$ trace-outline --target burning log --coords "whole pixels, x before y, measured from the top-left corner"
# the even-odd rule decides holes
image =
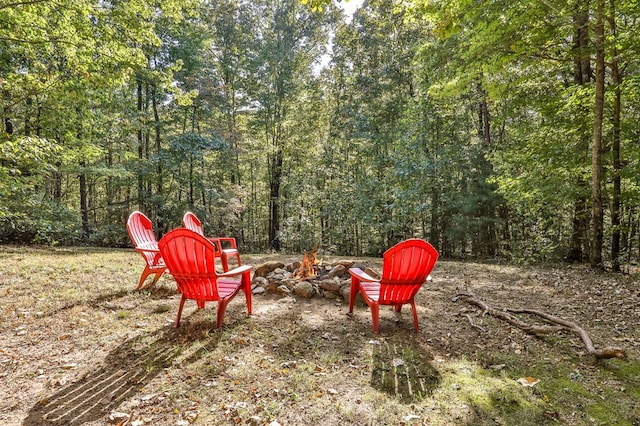
[[[311,252],[312,253],[305,252],[301,266],[294,272],[293,277],[298,280],[307,280],[312,279],[318,277],[320,268],[320,263],[317,258],[318,245],[316,244]]]

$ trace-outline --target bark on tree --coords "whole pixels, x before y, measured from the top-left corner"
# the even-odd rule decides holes
[[[605,78],[605,68],[604,57],[605,53],[604,38],[604,0],[596,0],[596,7],[595,42],[596,58],[595,91],[593,135],[592,152],[592,228],[593,234],[591,248],[590,265],[594,268],[602,268],[603,224],[602,186],[602,148]]]
[[[588,1],[578,0],[576,4],[573,16],[573,24],[575,31],[573,49],[574,67],[574,84],[580,86],[589,84],[591,77],[591,67],[589,49],[589,41]],[[586,196],[581,193],[581,189],[586,187],[587,183],[582,178],[578,178],[575,183],[576,193],[574,200],[572,230],[569,249],[565,260],[572,262],[581,262],[590,252],[588,237],[589,222],[588,203]],[[578,134],[580,139],[576,153],[580,161],[586,160],[588,149],[588,131],[581,123]]]
[[[144,156],[144,141],[142,125],[143,103],[143,99],[142,80],[138,77],[137,84],[137,109],[139,121],[137,127],[137,133],[136,131],[138,146],[138,158],[139,162],[142,163]],[[144,186],[144,178],[141,169],[142,165],[140,164],[137,176],[137,186],[138,210],[145,211]]]
[[[270,163],[270,198],[269,221],[269,242],[272,249],[280,252],[281,246],[279,238],[280,222],[279,223],[280,209],[279,201],[280,195],[280,185],[282,177],[282,163],[283,165],[282,152],[276,147],[276,152],[271,156]]]
[[[611,213],[612,236],[611,237],[611,250],[612,270],[616,272],[621,272],[620,262],[621,236],[621,168],[621,123],[621,92],[620,87],[622,82],[622,78],[618,63],[618,51],[614,42],[612,49],[612,57],[610,65],[612,82],[614,87],[614,95],[612,117],[613,135],[612,147],[613,175],[613,187]],[[610,0],[609,23],[614,39],[617,39],[617,30],[615,12],[615,0]]]

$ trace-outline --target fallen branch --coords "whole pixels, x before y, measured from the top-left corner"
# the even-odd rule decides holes
[[[622,358],[626,358],[626,353],[624,349],[616,347],[608,347],[598,350],[594,348],[593,343],[589,335],[583,328],[572,322],[544,312],[532,309],[524,309],[494,308],[469,291],[458,293],[455,300],[462,299],[466,302],[481,308],[484,314],[488,314],[501,319],[518,328],[530,334],[536,335],[568,330],[578,334],[581,338],[585,346],[588,353],[598,359]],[[513,315],[518,313],[538,316],[550,322],[559,325],[542,325],[530,324]]]

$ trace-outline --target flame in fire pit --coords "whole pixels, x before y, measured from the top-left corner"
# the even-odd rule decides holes
[[[294,274],[294,278],[301,280],[305,280],[317,277],[320,263],[317,258],[317,253],[318,245],[316,244],[313,249],[311,253],[305,252],[301,266],[297,270]]]

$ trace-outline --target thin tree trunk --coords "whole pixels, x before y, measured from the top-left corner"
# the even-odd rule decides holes
[[[6,134],[10,136],[13,135],[14,131],[13,123],[11,119],[12,115],[12,111],[9,106],[5,106],[2,111],[4,118],[4,130]],[[10,105],[11,95],[8,90],[3,90],[3,98],[7,104],[5,105]]]
[[[611,218],[612,230],[611,250],[612,270],[616,272],[621,272],[620,262],[621,234],[621,155],[620,151],[621,123],[621,92],[620,88],[622,80],[618,64],[618,52],[615,43],[612,47],[612,59],[610,64],[612,81],[614,86],[614,101],[612,114],[613,138],[612,150],[613,172],[613,185]],[[615,0],[610,0],[609,24],[615,40],[617,37],[617,29],[615,11]]]
[[[602,183],[602,141],[603,125],[605,78],[605,68],[604,57],[605,53],[604,38],[604,0],[596,0],[596,7],[595,41],[596,59],[595,86],[594,118],[592,152],[592,224],[593,234],[591,248],[590,264],[594,268],[602,268],[603,224],[603,211],[601,187]]]
[[[26,105],[24,119],[24,135],[28,137],[31,135],[31,114],[32,110],[33,100],[31,96],[28,96],[25,101]]]
[[[88,205],[86,174],[85,175],[86,163],[83,158],[79,163],[79,165],[81,170],[78,176],[79,180],[79,185],[80,207],[82,227],[82,236],[85,240],[89,235],[89,228]],[[82,112],[78,107],[76,110],[78,123],[77,138],[79,143],[83,143],[81,141],[83,136],[82,127]]]
[[[158,223],[157,223],[158,230],[164,230],[164,224],[162,211],[164,198],[163,195],[163,171],[161,157],[161,126],[157,104],[157,95],[156,86],[155,83],[152,87],[151,99],[154,119],[155,145],[156,155],[157,156],[156,163],[156,210]]]
[[[573,48],[574,62],[574,84],[581,86],[589,84],[591,77],[591,68],[589,50],[588,0],[577,0],[573,18],[573,23],[575,30],[575,36]],[[582,178],[578,178],[575,183],[576,191],[573,216],[572,230],[569,249],[565,259],[570,262],[581,262],[590,251],[588,238],[589,216],[586,196],[582,194],[582,190],[587,184]],[[588,151],[588,130],[580,125],[578,150],[577,154],[581,161]]]
[[[277,148],[270,160],[270,192],[269,225],[269,243],[271,248],[276,251],[280,251],[281,245],[279,238],[280,222],[280,207],[279,203],[280,199],[280,188],[282,176],[282,166],[283,162],[281,149]]]
[[[477,216],[480,221],[479,246],[479,252],[475,254],[483,255],[494,256],[496,252],[496,238],[494,222],[492,219],[495,217],[495,208],[493,198],[493,193],[487,181],[488,177],[493,174],[493,167],[486,158],[485,154],[488,153],[492,146],[491,127],[491,120],[489,108],[487,100],[487,94],[480,81],[478,84],[478,93],[480,97],[480,102],[478,106],[478,134],[482,143],[482,151],[478,160],[480,164],[480,173],[477,184],[479,190],[488,195],[487,200],[479,206]]]
[[[139,121],[137,127],[138,155],[139,165],[138,176],[137,187],[138,209],[141,211],[145,211],[144,184],[144,177],[141,169],[144,156],[144,141],[142,124],[143,106],[143,101],[142,82],[140,78],[137,81],[137,109]]]

